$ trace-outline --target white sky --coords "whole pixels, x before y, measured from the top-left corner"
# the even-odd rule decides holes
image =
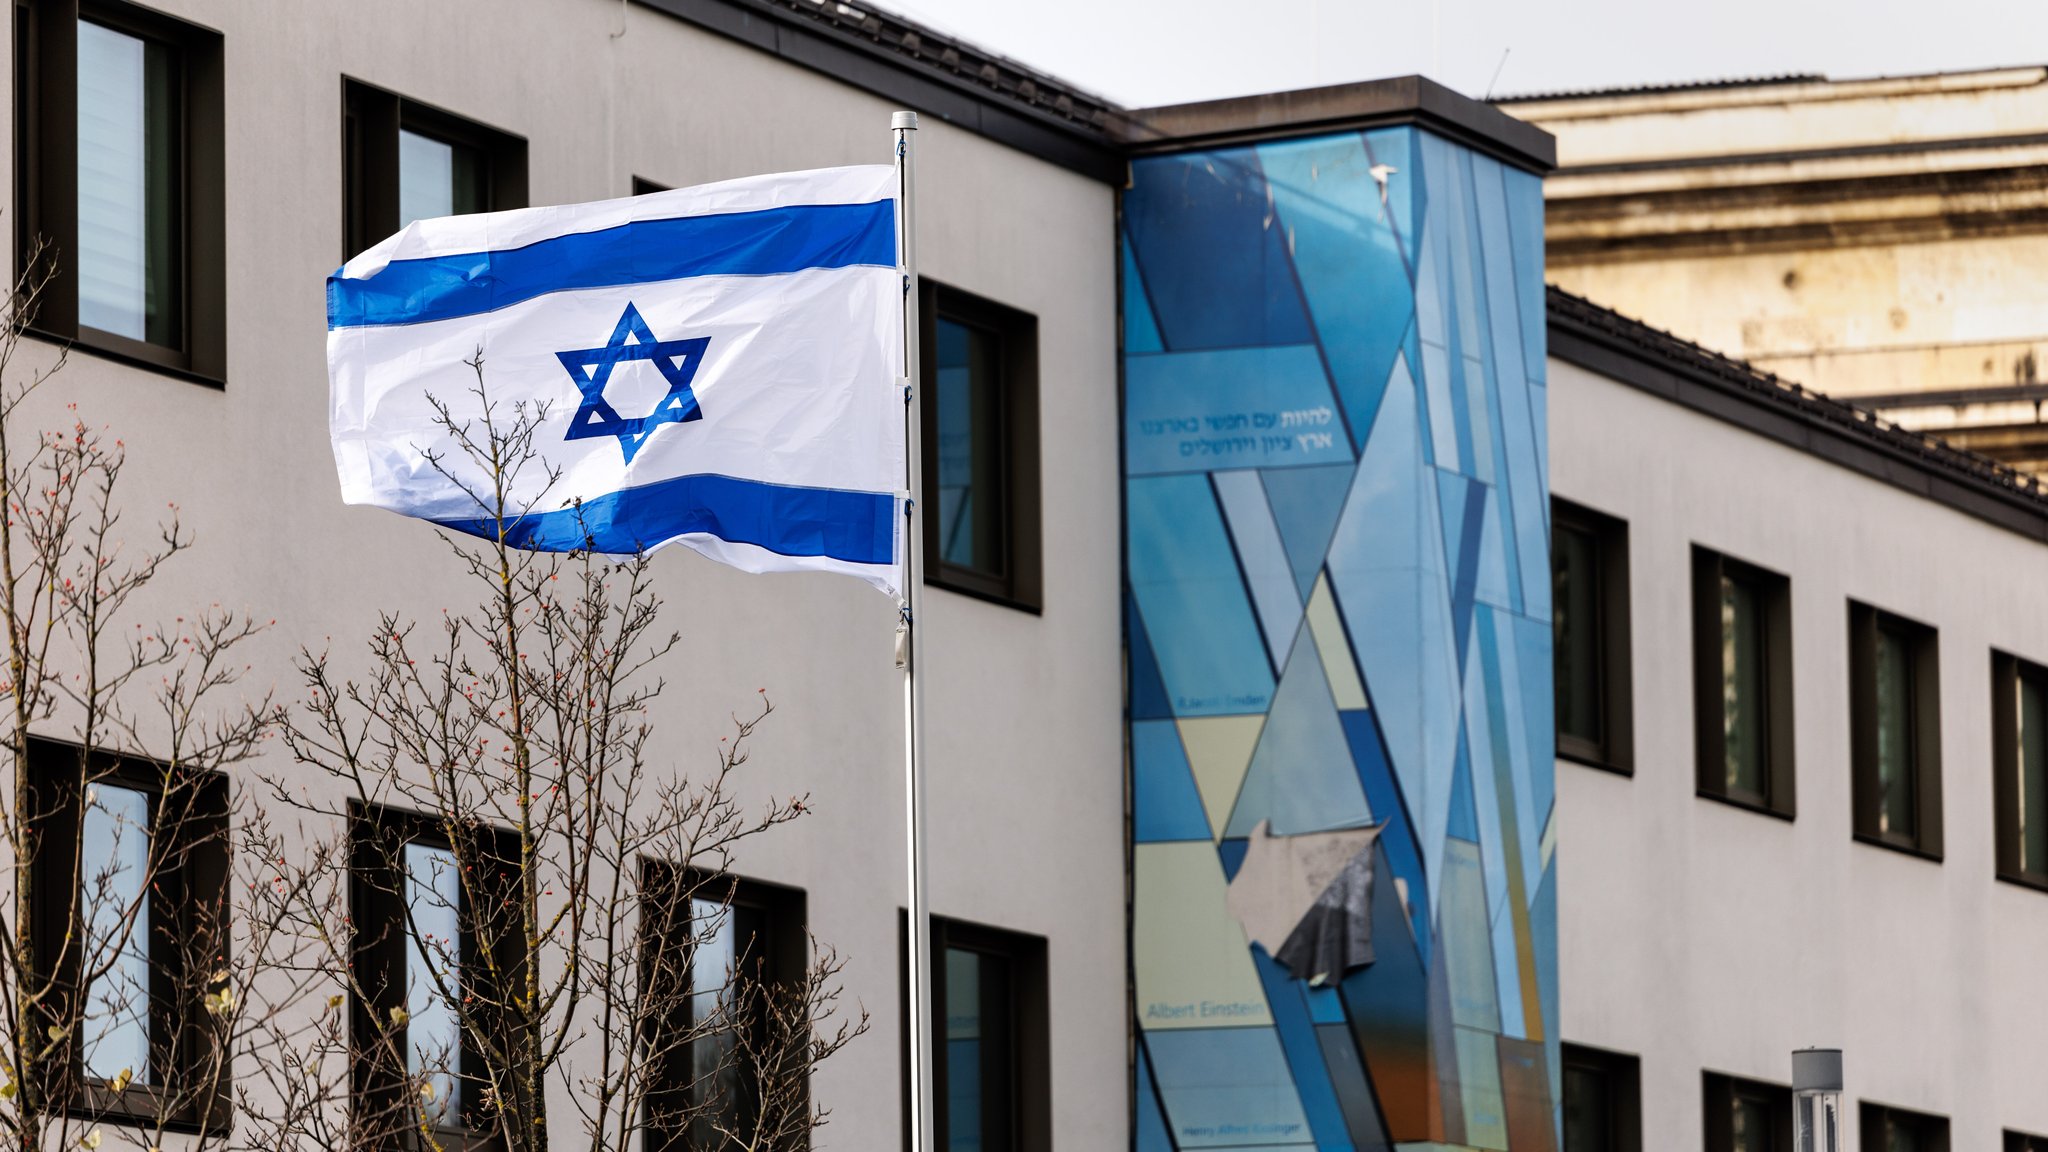
[[[1431,0],[878,0],[878,7],[900,13],[1130,106],[1147,106],[1422,72],[1472,96],[1543,91],[1804,72],[1846,77],[2048,63],[2048,0],[1437,0],[1433,21]]]

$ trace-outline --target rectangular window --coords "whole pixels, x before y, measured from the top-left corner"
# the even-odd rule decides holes
[[[2004,1133],[2003,1146],[2004,1152],[2048,1152],[2048,1137],[2046,1137],[2008,1130]]]
[[[1992,654],[1992,707],[1996,870],[1999,878],[2048,889],[2048,668],[1996,650]]]
[[[523,139],[351,79],[344,79],[344,258],[352,257],[419,219],[525,207],[527,197],[526,144]]]
[[[1859,1111],[1860,1145],[1862,1152],[1949,1152],[1949,1121],[1945,1118],[1863,1101]]]
[[[1562,1046],[1563,1152],[1641,1152],[1642,1128],[1640,1113],[1640,1065],[1637,1057],[1566,1044]]]
[[[1696,546],[1693,550],[1694,664],[1697,785],[1699,794],[1790,818],[1796,813],[1793,755],[1790,582],[1783,576]]]
[[[61,995],[77,995],[76,1036],[67,1047],[85,1092],[60,1104],[119,1121],[192,1123],[209,1096],[223,1101],[227,1088],[216,1035],[202,1006],[206,980],[227,950],[228,788],[222,776],[186,774],[162,765],[81,754],[76,747],[37,740],[30,745],[32,804],[39,848],[30,865],[33,939],[39,962]],[[178,1095],[186,1112],[160,1117],[158,1100],[167,1093]],[[51,1024],[71,1017],[60,1007]]]
[[[1858,839],[1937,858],[1942,854],[1942,827],[1938,637],[1935,629],[1853,601],[1849,604],[1852,785],[1854,829]]]
[[[1557,752],[1561,757],[1627,774],[1632,771],[1631,672],[1627,525],[1623,521],[1553,498],[1553,611]]]
[[[934,1127],[937,1148],[978,1152],[1050,1152],[1050,1079],[1045,940],[1041,938],[933,917],[931,934]]]
[[[17,267],[39,257],[54,274],[32,327],[90,351],[218,382],[224,372],[224,194],[221,38],[216,34],[117,0],[16,0]]]
[[[474,884],[512,884],[516,845],[505,832],[479,831],[459,849],[432,818],[385,809],[358,809],[352,830],[351,917],[355,974],[366,996],[354,1002],[351,1035],[357,1038],[353,1079],[366,1123],[398,1126],[390,1133],[368,1137],[373,1143],[421,1121],[448,1134],[479,1126],[471,1114],[481,1103],[487,1070],[480,1062],[471,1030],[493,1028],[507,990],[519,979],[524,953],[502,910],[510,908],[509,890],[474,888],[462,879],[472,875]],[[414,1117],[406,1094],[416,1094],[420,1113]]]
[[[719,1132],[781,1131],[783,1115],[762,1116],[762,1092],[750,1068],[783,1063],[774,1047],[788,1041],[775,1033],[764,993],[793,986],[802,979],[808,960],[804,892],[730,877],[680,873],[665,864],[649,863],[641,892],[644,931],[641,959],[653,1083],[646,1100],[650,1152],[674,1152],[725,1145]],[[782,1098],[782,1111],[803,1106]]]
[[[926,582],[1032,610],[1041,608],[1037,354],[1035,317],[928,281],[922,285],[922,440],[927,514],[923,517]]]
[[[1792,1097],[1789,1088],[1710,1072],[1703,1076],[1703,1110],[1706,1152],[1793,1152]]]

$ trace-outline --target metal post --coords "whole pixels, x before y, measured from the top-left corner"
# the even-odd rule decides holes
[[[931,950],[926,894],[925,811],[922,772],[921,591],[923,581],[921,427],[918,398],[920,343],[915,237],[914,135],[919,124],[916,112],[897,111],[892,116],[898,186],[896,219],[902,302],[906,504],[903,524],[906,558],[903,575],[901,664],[904,670],[905,819],[908,901],[908,1011],[903,1015],[910,1030],[911,1152],[930,1152],[933,1148]]]
[[[1794,1099],[1794,1146],[1797,1152],[1841,1152],[1841,1125],[1840,1098],[1843,1087],[1842,1051],[1838,1049],[1800,1049],[1792,1053],[1792,1076]]]

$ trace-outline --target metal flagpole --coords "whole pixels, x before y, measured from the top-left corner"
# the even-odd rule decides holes
[[[914,137],[919,122],[916,112],[899,111],[892,115],[898,192],[896,220],[902,302],[906,504],[903,527],[905,551],[898,662],[904,673],[905,822],[908,899],[908,1010],[904,1017],[910,1030],[911,1152],[931,1152],[933,1148],[931,957],[926,895],[925,810],[921,771],[923,762],[920,606],[923,577],[922,485],[920,404],[915,390],[920,380],[919,294],[916,275]]]

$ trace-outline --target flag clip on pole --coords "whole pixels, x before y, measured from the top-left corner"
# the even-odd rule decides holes
[[[916,270],[914,140],[919,121],[916,112],[898,111],[891,116],[898,197],[896,219],[903,331],[902,386],[905,438],[904,562],[896,661],[904,673],[905,830],[908,901],[908,1010],[904,1015],[910,1034],[911,1152],[933,1152],[933,1041],[931,992],[931,945],[926,893],[925,810],[923,787],[921,593],[924,566],[920,403],[916,392],[920,377],[919,295]]]

